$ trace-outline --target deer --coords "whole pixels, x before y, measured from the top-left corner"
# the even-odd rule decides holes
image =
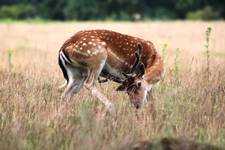
[[[72,96],[80,91],[84,87],[90,91],[93,96],[97,97],[104,104],[109,111],[114,108],[109,99],[96,88],[96,82],[106,82],[109,80],[113,81],[119,84],[119,85],[116,91],[122,91],[128,94],[130,101],[134,106],[137,109],[141,108],[146,102],[147,93],[151,90],[153,85],[159,82],[163,78],[165,70],[163,60],[157,52],[152,42],[136,37],[108,30],[99,29],[95,30],[85,30],[75,33],[74,35],[64,42],[59,51],[58,62],[66,82],[61,87],[66,87],[62,95],[62,99],[66,101],[70,100]],[[105,79],[101,81],[100,76]]]

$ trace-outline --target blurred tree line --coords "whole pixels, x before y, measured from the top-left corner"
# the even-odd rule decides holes
[[[223,0],[0,0],[0,18],[3,19],[9,18],[12,19],[19,19],[40,18],[52,20],[133,20],[158,19],[162,20],[179,19],[190,19],[195,20],[199,19],[204,20],[208,20],[225,19],[225,12],[224,7],[225,5]]]

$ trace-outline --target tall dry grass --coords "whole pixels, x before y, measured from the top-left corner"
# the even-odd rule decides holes
[[[208,143],[222,147],[225,145],[225,65],[225,50],[223,38],[225,40],[224,22],[170,22],[162,23],[158,22],[148,23],[91,23],[86,23],[29,24],[0,24],[0,39],[1,43],[0,54],[0,149],[117,149],[122,149],[136,141],[147,140],[156,141],[164,137],[187,138],[198,142]],[[152,93],[154,98],[141,110],[137,113],[129,102],[127,96],[114,90],[117,84],[110,82],[97,87],[106,95],[110,98],[115,105],[116,111],[115,115],[104,115],[105,108],[97,99],[92,97],[85,89],[73,97],[73,100],[69,102],[68,111],[60,117],[53,120],[50,119],[55,113],[60,106],[60,98],[62,91],[58,90],[57,86],[63,82],[62,74],[57,64],[57,52],[62,43],[72,34],[78,30],[88,28],[105,28],[114,30],[152,40],[156,45],[158,51],[163,53],[167,70],[166,77],[159,85],[155,86]],[[210,74],[206,77],[207,63],[205,52],[205,31],[208,26],[212,27],[209,43]],[[162,50],[165,43],[169,45]],[[178,54],[175,50],[179,48]]]

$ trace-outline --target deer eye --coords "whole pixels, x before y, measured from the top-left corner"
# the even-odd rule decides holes
[[[141,86],[141,82],[139,82],[137,84],[139,88]]]

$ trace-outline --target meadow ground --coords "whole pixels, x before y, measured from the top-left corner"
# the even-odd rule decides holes
[[[64,23],[43,23],[39,24],[27,23],[0,23],[0,144],[0,149],[111,149],[123,149],[134,142],[143,140],[156,141],[163,137],[184,138],[196,141],[200,143],[207,143],[221,147],[225,147],[225,26],[225,22],[178,22],[146,22],[136,23],[120,22],[116,23],[110,22],[90,22],[80,23],[76,22]],[[68,113],[59,118],[50,120],[51,117],[60,106],[60,96],[63,91],[56,89],[63,81],[63,77],[57,63],[58,50],[64,41],[77,31],[85,29],[93,29],[96,28],[101,28],[113,30],[150,40],[154,43],[158,51],[164,58],[167,72],[165,78],[159,85],[155,86],[152,93],[154,98],[136,115],[136,112],[124,93],[118,93],[114,89],[118,86],[111,82],[97,86],[115,105],[116,111],[116,115],[104,115],[105,108],[99,101],[94,98],[84,89],[69,102]],[[207,27],[212,27],[209,44],[209,56],[207,58],[205,44],[207,44],[205,32]]]

